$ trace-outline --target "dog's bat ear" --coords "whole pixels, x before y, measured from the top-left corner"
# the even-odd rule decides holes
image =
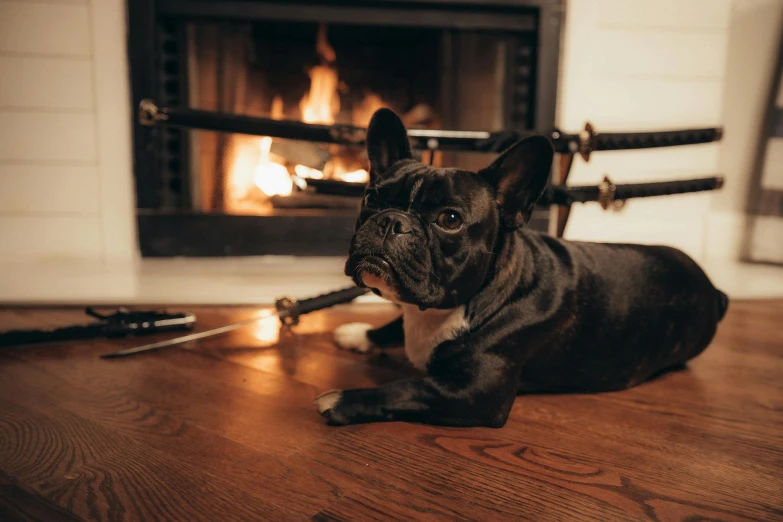
[[[520,141],[508,149],[488,167],[479,172],[495,189],[497,202],[501,211],[501,218],[506,226],[514,228],[528,221],[536,203],[546,188],[550,178],[554,151],[548,139],[542,136],[533,136]]]
[[[412,159],[411,149],[406,130],[402,121],[393,111],[387,108],[383,108],[376,111],[372,117],[368,127],[366,140],[368,157],[370,162],[370,175],[373,180],[383,176],[394,163],[402,159]]]

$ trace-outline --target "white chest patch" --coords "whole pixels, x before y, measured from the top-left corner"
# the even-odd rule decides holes
[[[467,330],[467,323],[464,306],[446,310],[430,309],[421,312],[417,306],[403,304],[403,322],[405,341],[405,351],[408,358],[413,365],[420,369],[425,369],[435,347],[444,342],[455,338]]]

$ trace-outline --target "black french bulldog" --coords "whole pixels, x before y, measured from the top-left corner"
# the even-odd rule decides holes
[[[356,282],[401,305],[404,316],[376,330],[362,324],[343,325],[335,332],[337,343],[364,352],[372,345],[385,346],[404,343],[408,358],[427,376],[394,382],[377,388],[328,391],[315,400],[319,413],[336,425],[382,421],[410,421],[453,426],[504,426],[518,392],[603,392],[630,388],[665,370],[682,365],[708,347],[728,306],[728,296],[715,288],[700,267],[685,254],[671,247],[571,242],[519,229],[530,216],[549,179],[554,150],[546,137],[532,137],[516,143],[487,168],[477,173],[447,168],[434,168],[413,160],[404,125],[390,109],[376,111],[366,134],[371,176],[344,271]]]

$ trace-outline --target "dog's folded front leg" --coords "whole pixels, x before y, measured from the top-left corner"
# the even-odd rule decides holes
[[[505,361],[495,355],[481,354],[472,361],[461,361],[459,369],[444,372],[436,365],[430,364],[430,369],[437,370],[422,378],[398,381],[376,388],[345,390],[333,390],[323,394],[315,400],[319,413],[334,425],[388,421],[404,421],[453,426],[481,426],[500,427],[505,424],[515,396],[515,383],[511,377],[514,373]]]

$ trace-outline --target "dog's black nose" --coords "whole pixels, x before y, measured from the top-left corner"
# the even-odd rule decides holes
[[[398,235],[411,233],[412,230],[410,222],[407,217],[396,213],[394,214],[385,214],[380,217],[378,221],[378,225],[381,233],[384,238],[393,235]]]

